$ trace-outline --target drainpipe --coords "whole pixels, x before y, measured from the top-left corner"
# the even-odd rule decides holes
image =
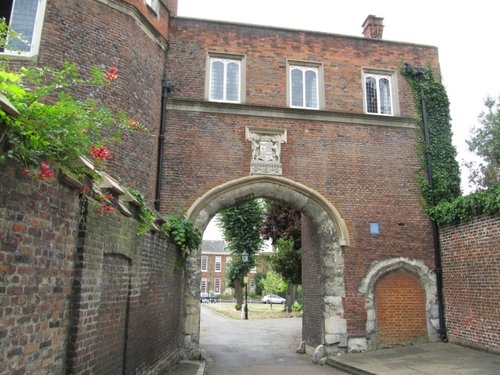
[[[160,212],[161,204],[161,193],[163,173],[163,156],[165,135],[166,121],[166,109],[168,94],[174,91],[175,85],[168,81],[164,79],[162,81],[162,94],[161,105],[160,128],[158,141],[157,162],[156,182],[155,197],[154,206],[156,211]]]
[[[432,223],[432,229],[435,260],[435,266],[437,293],[439,309],[439,327],[438,331],[441,341],[448,342],[446,324],[444,310],[443,282],[442,278],[441,251],[439,229],[437,222],[433,218]],[[432,156],[430,150],[430,143],[427,105],[423,89],[421,86],[421,100],[423,120],[423,128],[425,149],[425,153],[427,168],[427,177],[429,185],[432,191],[434,186],[432,168]],[[417,71],[417,73],[423,74],[422,71]]]

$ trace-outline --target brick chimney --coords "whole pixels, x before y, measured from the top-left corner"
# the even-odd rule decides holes
[[[363,29],[363,33],[364,37],[368,38],[377,39],[382,39],[384,25],[383,24],[383,17],[377,17],[374,15],[369,15],[366,19],[362,25]]]

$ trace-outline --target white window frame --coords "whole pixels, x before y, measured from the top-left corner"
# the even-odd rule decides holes
[[[204,255],[202,255],[201,258],[201,262],[200,266],[201,272],[208,272],[208,256]],[[206,265],[205,266],[205,267],[202,266]]]
[[[236,55],[216,53],[209,53],[207,61],[206,78],[206,95],[208,100],[215,102],[238,103],[244,102],[244,95],[245,91],[244,86],[245,74],[244,76],[245,64],[244,56]],[[232,62],[237,63],[239,68],[238,83],[238,87],[237,92],[238,96],[236,100],[227,100],[227,65]],[[222,98],[213,98],[212,87],[212,64],[215,62],[221,62],[224,64],[223,85],[223,94]]]
[[[250,269],[250,273],[254,274],[257,273],[257,268],[255,265],[254,267]]]
[[[200,284],[200,292],[202,293],[206,293],[207,291],[207,280],[206,278],[202,278]]]
[[[46,0],[38,0],[37,12],[36,15],[33,28],[33,33],[29,51],[24,51],[10,50],[6,47],[0,54],[10,55],[14,55],[28,57],[32,57],[37,55],[39,51],[41,37],[44,20],[45,11],[46,5]],[[15,4],[15,2],[20,0],[13,0],[12,6],[10,20],[12,20],[12,14]]]
[[[321,105],[320,100],[320,87],[322,80],[320,79],[321,69],[320,70],[321,65],[314,63],[309,63],[289,62],[288,67],[288,104],[290,108],[312,109],[319,110]],[[306,99],[306,90],[305,77],[307,72],[311,71],[314,72],[316,76],[316,93],[315,91],[316,106],[307,106]],[[303,79],[302,92],[302,105],[293,105],[293,88],[294,86],[292,80],[293,78],[292,71],[298,69],[302,74]]]
[[[215,272],[221,272],[222,270],[222,261],[221,256],[215,256],[215,269],[214,267]]]
[[[395,78],[394,72],[376,71],[365,70],[363,73],[363,81],[362,85],[363,89],[363,102],[364,112],[371,115],[390,116],[394,116],[398,113],[397,106],[397,99],[394,93],[397,93]],[[377,112],[369,112],[368,105],[368,95],[366,85],[367,78],[371,78],[375,79],[376,84],[377,108]],[[389,84],[390,106],[390,113],[382,113],[380,90],[379,82],[383,79],[389,80]]]
[[[221,280],[221,278],[215,278],[214,281],[214,294],[220,294],[221,292],[222,285]]]
[[[159,0],[145,0],[146,5],[150,8],[158,15],[159,15],[159,11],[160,5]]]

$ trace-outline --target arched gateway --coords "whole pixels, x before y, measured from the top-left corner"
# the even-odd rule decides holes
[[[308,345],[324,344],[345,346],[347,339],[347,327],[342,300],[345,294],[344,279],[344,265],[341,247],[349,244],[349,235],[345,224],[335,207],[317,192],[304,185],[283,177],[269,176],[249,176],[225,183],[212,189],[194,202],[187,214],[201,232],[205,229],[212,217],[220,211],[243,201],[259,197],[270,198],[287,204],[297,210],[301,211],[306,220],[311,224],[315,233],[313,246],[303,246],[303,258],[315,259],[311,262],[303,262],[304,274],[314,273],[316,280],[304,285],[304,304],[303,337]],[[199,253],[192,255],[187,270],[189,275],[186,288],[184,330],[186,349],[196,349],[199,341],[199,329],[200,315],[198,299],[200,270]]]

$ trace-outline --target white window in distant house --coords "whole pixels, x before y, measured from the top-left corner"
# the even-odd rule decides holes
[[[216,278],[214,281],[214,293],[219,294],[220,294],[221,290],[221,280],[220,278]]]
[[[390,115],[394,115],[392,88],[392,79],[391,75],[388,75],[369,73],[364,72],[364,85],[365,107],[365,112],[371,114]]]
[[[319,70],[317,66],[309,66],[289,65],[289,103],[290,107],[298,108],[319,109]]]
[[[159,5],[159,0],[145,0],[146,4],[157,14],[159,13],[159,9],[160,3]]]
[[[208,257],[206,256],[201,256],[201,272],[207,272],[208,270]]]
[[[216,57],[210,57],[210,61],[209,98],[210,101],[230,102],[237,103],[241,102],[241,60],[239,59]]]
[[[216,256],[215,259],[215,272],[221,272],[221,256]]]
[[[251,270],[250,268],[250,273],[254,273],[253,274],[257,273],[257,270],[255,265]]]
[[[202,293],[206,293],[207,291],[207,280],[204,278],[201,279],[200,288],[200,292]]]
[[[11,29],[15,31],[23,40],[18,40],[14,37],[7,40],[6,46],[1,46],[0,52],[7,54],[17,54],[23,56],[32,56],[38,53],[45,9],[46,0],[1,0],[0,5],[0,18],[4,18]]]

